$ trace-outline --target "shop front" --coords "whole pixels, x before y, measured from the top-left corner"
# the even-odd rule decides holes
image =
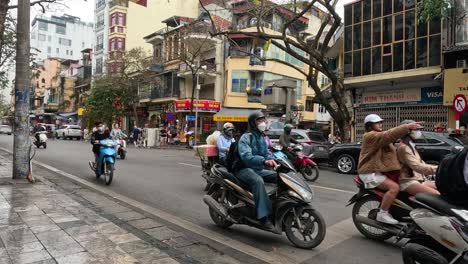
[[[468,68],[456,68],[454,69],[448,69],[444,70],[444,87],[443,104],[449,108],[449,117],[448,128],[455,129],[455,114],[452,107],[453,102],[455,95],[461,94],[468,98]],[[460,127],[468,127],[468,113],[466,112],[460,116]]]
[[[373,91],[364,91],[357,101],[359,106],[355,108],[355,141],[360,141],[364,132],[364,118],[369,114],[378,114],[385,120],[384,125],[384,129],[389,129],[399,125],[401,121],[409,119],[424,122],[425,129],[430,131],[434,129],[435,125],[441,122],[447,124],[449,116],[449,108],[443,104],[443,88],[438,85],[433,87],[413,88]]]
[[[220,109],[221,104],[219,101],[209,100],[193,100],[193,109],[191,106],[191,99],[185,99],[183,100],[175,100],[174,104],[175,114],[174,118],[175,118],[180,122],[177,122],[177,128],[181,135],[180,137],[182,141],[185,137],[185,133],[189,131],[195,131],[195,126],[197,129],[198,141],[203,143],[207,136],[211,134],[216,128],[216,123],[213,118],[213,115],[217,113]]]

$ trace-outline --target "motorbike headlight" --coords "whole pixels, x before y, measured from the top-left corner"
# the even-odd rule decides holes
[[[301,186],[290,180],[283,178],[283,181],[297,194],[301,197],[303,201],[307,203],[312,202],[313,196],[313,194]]]

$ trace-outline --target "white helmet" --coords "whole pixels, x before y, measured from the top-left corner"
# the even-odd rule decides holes
[[[371,115],[367,115],[364,120],[364,124],[373,123],[377,123],[385,121],[379,116],[375,114],[369,114]]]

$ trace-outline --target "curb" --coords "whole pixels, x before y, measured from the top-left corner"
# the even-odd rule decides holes
[[[33,163],[45,169],[60,175],[83,187],[87,188],[112,199],[142,214],[162,219],[184,230],[186,230],[203,238],[219,244],[230,249],[256,259],[260,262],[274,264],[295,264],[296,262],[288,258],[278,254],[272,254],[272,252],[267,252],[239,241],[229,238],[218,233],[197,225],[181,218],[158,209],[142,203],[101,186],[97,185],[72,174],[66,172],[44,163],[34,160]],[[0,147],[0,150],[9,154],[13,154],[13,152],[6,148]]]

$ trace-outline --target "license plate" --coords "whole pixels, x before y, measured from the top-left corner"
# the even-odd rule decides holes
[[[326,149],[323,147],[318,147],[319,152],[320,151],[324,151]]]

